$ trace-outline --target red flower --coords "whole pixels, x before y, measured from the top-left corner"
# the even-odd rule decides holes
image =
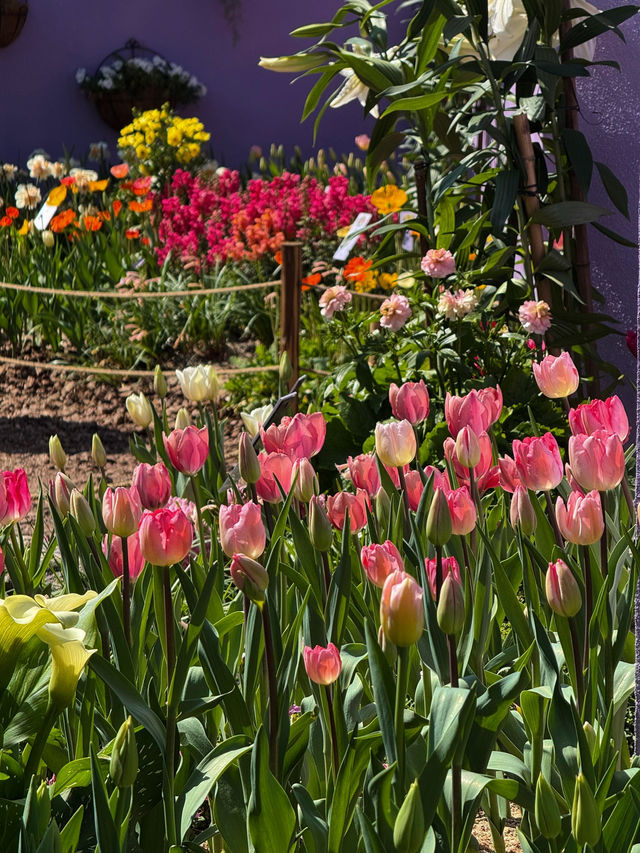
[[[6,215],[10,217],[11,219],[15,219],[19,217],[19,211],[16,207],[10,206],[6,208]]]

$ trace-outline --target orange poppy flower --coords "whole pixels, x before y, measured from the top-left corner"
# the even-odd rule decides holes
[[[131,228],[133,229],[127,229],[125,233],[126,238],[129,239],[136,239],[138,238],[140,234],[139,229],[135,228]]]
[[[130,201],[129,205],[129,209],[134,212],[147,212],[151,210],[153,206],[153,203],[151,199],[146,199],[141,202],[134,200]]]
[[[105,190],[108,184],[108,178],[103,180],[93,181],[89,181],[88,185],[91,192],[100,192]]]
[[[129,172],[129,166],[125,163],[120,163],[122,164],[117,164],[111,167],[110,171],[113,177],[119,179],[125,178]]]
[[[87,215],[83,217],[83,223],[85,230],[90,231],[98,231],[102,226],[102,220],[99,216],[95,216]]]
[[[4,228],[12,225],[13,221],[11,217],[9,216],[3,216],[0,220],[0,227]]]
[[[118,216],[122,208],[122,202],[116,199],[113,203],[112,207],[113,207],[114,216]]]
[[[357,256],[349,260],[344,269],[343,274],[344,278],[356,282],[363,280],[368,270],[372,267],[373,263],[371,260],[367,261],[362,256]]]
[[[276,263],[280,265],[282,264],[282,253],[280,250],[275,253],[274,258]]]
[[[6,208],[6,215],[12,219],[17,219],[15,218],[19,217],[19,212],[18,208],[11,206],[10,206]]]
[[[321,283],[322,277],[320,273],[313,273],[301,280],[303,285],[302,290],[305,291],[309,290],[312,287]]]
[[[71,209],[67,209],[53,217],[50,224],[50,228],[54,233],[58,233],[62,231],[75,220],[75,211]]]
[[[133,193],[137,196],[143,196],[147,194],[150,190],[151,186],[151,179],[150,175],[145,177],[141,177],[134,180],[132,186]]]

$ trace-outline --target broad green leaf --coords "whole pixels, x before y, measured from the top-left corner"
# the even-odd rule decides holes
[[[296,824],[296,815],[287,795],[269,768],[269,749],[266,731],[261,727],[256,736],[252,751],[251,762],[251,791],[247,811],[247,821],[252,848],[257,853],[287,853],[293,841],[293,836]]]

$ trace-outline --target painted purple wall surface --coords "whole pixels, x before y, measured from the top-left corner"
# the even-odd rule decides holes
[[[180,112],[200,117],[211,134],[215,157],[233,166],[245,162],[252,144],[268,149],[270,143],[299,144],[306,153],[312,150],[313,118],[300,126],[302,107],[309,88],[307,80],[292,84],[292,76],[270,72],[257,66],[259,57],[289,54],[311,42],[290,38],[289,31],[310,20],[329,20],[340,4],[338,0],[316,0],[313,4],[296,0],[242,0],[243,12],[238,42],[235,46],[219,0],[180,0],[180,4],[159,0],[112,0],[97,7],[82,0],[65,0],[61,3],[32,0],[22,35],[10,46],[0,50],[0,77],[5,81],[0,90],[0,160],[22,164],[34,149],[43,148],[53,157],[62,156],[64,148],[83,158],[92,141],[106,140],[114,153],[116,135],[104,124],[74,80],[77,67],[85,67],[92,73],[107,54],[121,47],[131,37],[195,74],[208,88],[207,96]],[[366,128],[358,103],[325,113],[318,136],[318,146],[333,146],[338,153],[353,151],[353,137]]]

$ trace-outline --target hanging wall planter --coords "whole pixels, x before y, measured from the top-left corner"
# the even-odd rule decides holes
[[[166,102],[174,109],[178,104],[186,104],[196,100],[206,93],[206,88],[191,74],[175,63],[169,62],[159,54],[143,46],[132,38],[124,47],[108,55],[100,64],[93,75],[89,75],[83,67],[76,72],[76,80],[96,107],[102,119],[115,130],[120,130],[132,120],[132,109],[143,111],[160,108]]]
[[[5,47],[9,45],[18,38],[23,28],[28,12],[29,8],[28,4],[19,0],[0,0],[0,47]]]

